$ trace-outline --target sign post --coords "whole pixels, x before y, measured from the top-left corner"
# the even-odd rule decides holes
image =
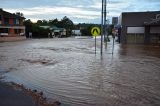
[[[91,30],[92,37],[93,35],[95,38],[95,55],[96,53],[96,36],[100,35],[101,33],[100,28],[98,27],[93,27]]]
[[[95,37],[95,55],[96,53],[96,35]]]
[[[115,36],[113,34],[113,41],[112,50],[112,54],[113,56],[114,48],[115,40]]]

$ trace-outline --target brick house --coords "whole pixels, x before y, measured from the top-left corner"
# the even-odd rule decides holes
[[[24,36],[25,34],[25,25],[24,27],[23,22],[25,18],[21,16],[7,12],[2,9],[0,9],[0,37],[17,37]]]

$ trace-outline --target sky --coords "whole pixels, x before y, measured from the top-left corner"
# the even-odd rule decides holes
[[[21,12],[23,13],[25,18],[27,19],[31,19],[34,23],[35,22],[38,20],[44,20],[42,19],[49,20],[54,19],[56,18],[60,20],[61,19],[65,16],[66,16],[71,19],[74,23],[96,23],[96,24],[101,22],[101,1],[103,0],[0,0],[0,8],[3,8],[3,10],[13,13],[17,12]],[[130,12],[149,11],[160,11],[160,0],[106,0],[108,1],[107,6],[107,18],[110,19],[112,18],[110,17],[118,17],[123,12]]]

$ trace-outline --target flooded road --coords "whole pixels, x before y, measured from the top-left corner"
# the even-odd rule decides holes
[[[98,41],[97,46],[97,55],[94,54],[94,39],[85,39],[65,38],[59,39],[36,39],[18,42],[10,42],[0,43],[0,73],[2,78],[6,81],[13,81],[17,83],[23,84],[27,87],[32,89],[36,89],[43,92],[49,101],[58,100],[62,103],[62,106],[160,106],[160,46],[129,45],[123,45],[115,44],[114,50],[114,54],[112,56],[112,43],[108,43],[104,48],[103,56],[100,56],[100,41]]]

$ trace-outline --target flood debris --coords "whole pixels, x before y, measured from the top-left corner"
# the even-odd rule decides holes
[[[57,61],[53,61],[45,59],[32,59],[34,60],[30,59],[19,59],[19,60],[27,62],[32,64],[36,64],[49,65],[53,65],[57,63]]]
[[[52,60],[40,59],[34,59],[36,60],[28,59],[21,59],[19,60],[24,61],[30,63],[35,63],[46,64],[50,62]]]

